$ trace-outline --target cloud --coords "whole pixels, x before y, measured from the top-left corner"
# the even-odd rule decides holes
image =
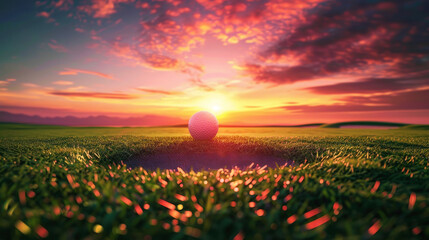
[[[74,2],[73,0],[59,0],[57,1],[51,1],[50,6],[57,9],[62,10],[69,10],[72,6]],[[40,3],[44,3],[42,2],[38,1]],[[36,1],[36,5],[37,7],[37,3]],[[43,2],[45,3],[47,2]]]
[[[189,74],[196,72],[200,73],[204,72],[204,68],[197,64],[191,63],[171,57],[166,55],[155,53],[149,53],[143,52],[138,50],[138,48],[128,44],[116,41],[108,47],[111,54],[124,59],[129,60],[139,65],[158,70],[172,70],[181,72]]]
[[[112,93],[92,92],[87,92],[67,91],[50,91],[52,92],[48,92],[48,94],[52,95],[68,97],[75,98],[89,98],[110,99],[124,99],[122,100],[134,99],[138,98],[137,96],[129,95],[130,94],[116,93]]]
[[[306,88],[305,89],[317,94],[349,94],[376,93],[389,92],[428,86],[429,84],[429,73],[418,76],[414,76],[393,78],[368,78],[360,79],[356,81],[352,82],[348,82],[329,85]]]
[[[158,1],[106,0],[90,0],[85,2],[75,1],[74,6],[70,11],[83,23],[96,23],[102,26],[102,22],[112,24],[120,19],[112,19],[113,14],[119,11],[119,7],[132,6],[142,17],[136,22],[124,18],[123,22],[138,27],[136,33],[125,37],[123,31],[116,31],[112,28],[103,28],[102,31],[92,33],[92,39],[97,42],[91,45],[134,64],[164,71],[178,71],[189,75],[192,84],[206,90],[211,90],[211,86],[202,81],[203,71],[194,68],[195,63],[190,63],[187,53],[205,44],[207,39],[214,38],[226,44],[248,44],[249,56],[240,69],[256,83],[272,84],[279,85],[339,76],[357,82],[362,81],[372,85],[380,92],[404,89],[415,86],[412,80],[405,80],[410,75],[417,75],[429,67],[428,27],[429,23],[426,18],[429,3],[423,0],[398,1],[372,0],[353,1],[333,0],[244,0],[224,1],[218,0]],[[353,86],[347,85],[334,86],[339,92],[342,88],[346,92]],[[67,3],[60,3],[52,11],[65,11],[63,7]],[[314,88],[309,90],[318,93],[330,91]],[[361,83],[362,92],[368,92]],[[50,13],[51,9],[43,9]]]
[[[94,31],[91,38],[99,43],[92,45],[132,63],[158,70],[177,71],[190,75],[190,82],[199,87],[206,90],[213,90],[208,85],[203,83],[201,79],[203,72],[202,66],[195,68],[196,64],[187,62],[185,54],[193,49],[203,45],[208,37],[213,37],[218,39],[226,45],[244,42],[256,45],[262,45],[275,39],[276,35],[283,33],[282,29],[306,8],[310,7],[320,0],[293,0],[286,4],[282,1],[274,0],[255,0],[250,2],[246,0],[224,1],[191,0],[187,1],[153,1],[137,2],[125,0],[93,0],[85,3],[75,2],[75,14],[82,18],[87,17],[91,19],[79,19],[85,22],[92,22],[97,19],[97,24],[101,24],[100,18],[109,18],[117,11],[117,7],[128,4],[136,6],[142,17],[139,22],[133,22],[140,28],[134,37],[132,42],[122,41],[121,37],[114,38]],[[89,16],[82,16],[81,12],[85,12]]]
[[[157,70],[170,71],[176,71],[185,74],[189,76],[189,81],[193,84],[206,91],[212,91],[213,89],[201,81],[201,77],[204,72],[204,67],[201,65],[193,63],[163,55],[154,53],[145,53],[141,52],[136,48],[128,44],[118,42],[114,42],[110,49],[111,54],[112,54],[123,59],[128,60],[135,64],[141,65],[149,68]]]
[[[137,90],[149,93],[159,94],[168,95],[177,95],[182,94],[182,92],[172,91],[159,90],[155,89],[141,88],[137,88]]]
[[[50,44],[49,42],[48,45],[49,47],[54,50],[61,53],[65,53],[69,51],[67,48],[60,44],[55,40],[51,40]]]
[[[108,79],[114,79],[114,77],[110,75],[94,71],[78,69],[69,68],[65,68],[65,71],[63,71],[59,72],[59,75],[70,75],[85,74],[97,76]]]
[[[246,74],[252,76],[254,81],[261,83],[287,84],[295,83],[299,81],[310,80],[321,76],[320,70],[311,66],[291,66],[293,67],[285,66],[265,66],[254,64],[248,64],[242,67]]]
[[[73,85],[74,83],[70,81],[60,81],[62,80],[53,82],[52,83],[56,85],[66,86]]]
[[[130,3],[135,1],[133,0],[92,0],[90,4],[88,5],[84,5],[78,6],[78,10],[82,11],[94,17],[95,18],[105,18],[109,17],[116,12],[117,5],[120,3]]]
[[[50,14],[48,12],[44,11],[37,13],[36,17],[37,16],[48,18],[50,17]]]
[[[302,14],[299,21],[288,27],[283,35],[279,35],[279,39],[260,52],[255,60],[245,65],[245,71],[258,83],[288,84],[299,81],[305,81],[340,74],[355,78],[361,78],[372,74],[376,78],[380,78],[379,73],[389,76],[379,81],[371,81],[372,84],[382,84],[383,80],[387,90],[390,77],[397,87],[399,81],[393,79],[400,78],[403,83],[408,74],[419,74],[423,68],[429,68],[429,47],[428,43],[429,35],[427,31],[429,24],[426,11],[429,6],[428,1],[419,0],[386,2],[379,0],[350,1],[332,0],[313,6]],[[339,86],[344,88],[351,85],[346,84]],[[285,57],[294,61],[283,61]],[[382,86],[377,86],[380,90]],[[405,83],[402,87],[406,87]]]
[[[216,90],[214,88],[209,86],[209,85],[205,83],[199,78],[191,78],[189,79],[192,84],[203,90],[208,92]]]
[[[328,105],[297,105],[280,107],[284,109],[295,112],[309,112],[313,113],[322,112],[360,112],[383,111],[408,110],[429,110],[429,101],[427,101],[427,96],[429,96],[429,90],[417,90],[415,91],[404,92],[400,93],[387,95],[382,95],[367,97],[361,97],[351,96],[340,99],[343,103]]]
[[[30,88],[35,88],[39,87],[39,85],[32,83],[21,83],[22,86]]]
[[[3,87],[3,90],[4,88],[5,90],[4,86],[5,88],[7,86],[12,82],[16,81],[16,79],[7,79],[5,80],[0,80],[0,87]]]
[[[166,70],[173,69],[179,69],[183,66],[180,66],[181,62],[179,60],[166,56],[155,54],[140,54],[141,58],[154,69],[168,69]]]
[[[262,44],[274,34],[274,31],[267,31],[270,27],[281,29],[281,26],[285,24],[285,19],[278,19],[278,11],[274,14],[267,9],[268,1],[264,0],[258,0],[250,2],[245,0],[227,1],[215,1],[197,0],[196,2],[192,1],[174,2],[176,1],[161,1],[154,4],[144,4],[140,5],[143,14],[151,17],[143,19],[140,23],[143,29],[139,42],[144,44],[145,48],[154,49],[159,49],[162,45],[162,49],[171,53],[181,53],[188,52],[192,49],[205,43],[205,37],[210,35],[222,41],[225,45],[230,44],[235,44],[244,41]],[[289,9],[291,9],[290,13],[297,12],[300,7],[293,7],[295,4],[290,4]],[[303,0],[294,2],[308,2]]]

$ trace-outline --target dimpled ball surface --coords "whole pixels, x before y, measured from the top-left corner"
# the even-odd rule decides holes
[[[218,122],[216,118],[212,113],[205,111],[201,111],[196,113],[190,118],[188,125],[188,128],[191,135],[195,140],[209,140],[215,137],[218,131]]]

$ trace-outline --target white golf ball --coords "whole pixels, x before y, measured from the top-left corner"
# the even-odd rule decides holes
[[[201,111],[196,113],[190,118],[188,125],[188,128],[191,135],[195,140],[209,140],[215,137],[218,131],[219,126],[218,122],[216,118],[212,113],[205,111]]]

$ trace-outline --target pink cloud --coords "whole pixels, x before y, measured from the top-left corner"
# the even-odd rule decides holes
[[[48,43],[48,46],[52,49],[58,52],[63,53],[70,51],[67,48],[60,44],[55,40],[51,40],[51,43]]]
[[[91,4],[87,5],[79,6],[78,9],[88,14],[93,16],[95,18],[106,18],[115,13],[116,13],[116,8],[119,3],[129,3],[135,1],[133,0],[92,0]]]
[[[51,2],[51,6],[53,6],[55,8],[62,10],[69,10],[70,8],[73,4],[73,0],[57,0],[59,1],[55,1]]]
[[[44,11],[37,13],[36,17],[37,16],[48,18],[50,17],[50,14],[48,12]]]

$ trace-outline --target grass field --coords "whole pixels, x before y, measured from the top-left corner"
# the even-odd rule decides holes
[[[78,128],[8,124],[0,124],[0,239],[46,238],[57,239],[283,239],[429,239],[429,131],[405,128],[385,130],[311,128],[223,128],[214,140],[209,142],[195,142],[188,136],[186,128]],[[220,152],[227,154],[234,152],[268,154],[296,162],[293,166],[273,169],[223,169],[215,171],[188,172],[167,170],[149,171],[142,169],[129,169],[121,163],[135,155],[162,152]]]

